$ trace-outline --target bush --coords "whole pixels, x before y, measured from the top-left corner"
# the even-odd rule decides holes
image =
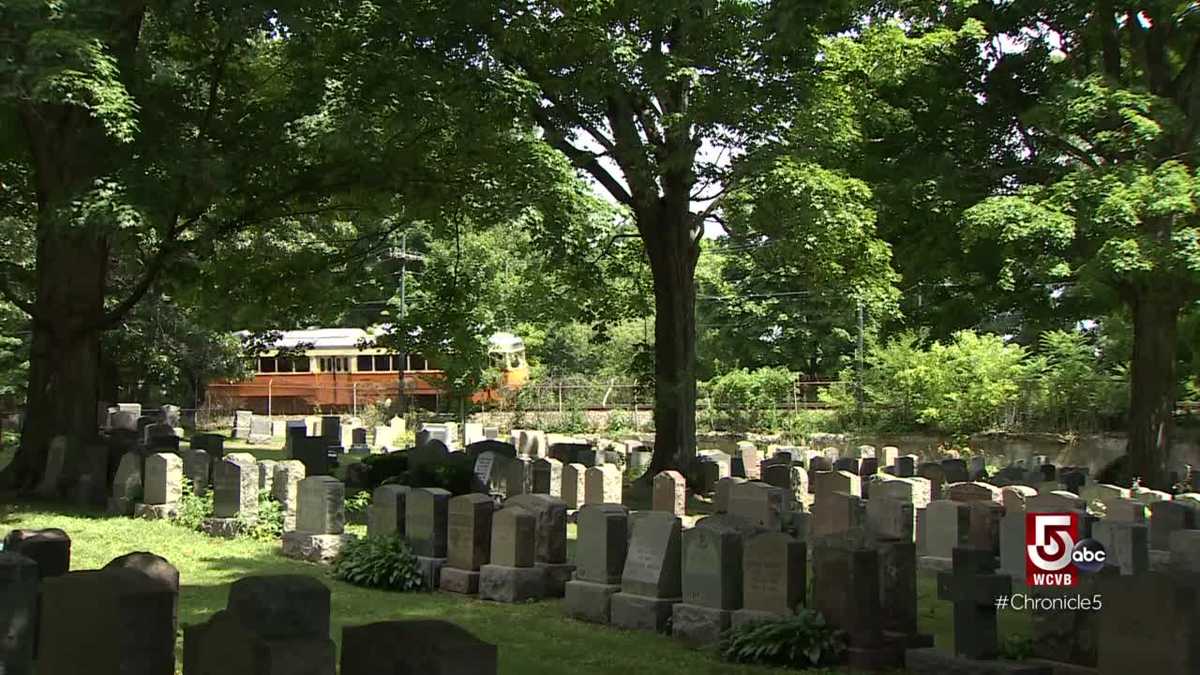
[[[442,488],[454,495],[470,494],[473,490],[475,477],[472,465],[467,461],[450,461],[439,464],[425,464],[405,473],[402,483],[412,487],[431,488]],[[465,453],[464,459],[469,460]]]
[[[725,632],[719,647],[720,653],[725,660],[737,663],[783,666],[797,668],[806,668],[834,664],[839,661],[845,649],[844,635],[838,630],[826,624],[824,617],[820,613],[813,610],[801,608],[796,615],[773,620],[759,621],[742,625]]]
[[[370,490],[380,485],[387,479],[404,474],[408,468],[408,455],[406,451],[400,451],[386,454],[372,454],[363,458],[360,463],[368,468],[367,486]]]
[[[204,519],[211,517],[213,510],[213,495],[211,489],[202,496],[198,496],[195,492],[193,483],[184,476],[181,486],[181,495],[176,512],[172,519],[174,524],[196,531],[201,531]]]
[[[423,582],[416,557],[406,542],[398,534],[384,537],[368,537],[355,540],[345,546],[332,565],[332,573],[335,578],[355,585],[403,592],[421,590]]]
[[[258,499],[258,512],[256,518],[252,521],[242,518],[239,514],[239,535],[260,541],[269,542],[277,541],[283,535],[283,523],[284,515],[282,505],[272,497],[270,491],[264,490],[259,492]]]
[[[345,511],[349,514],[353,514],[365,512],[371,503],[372,496],[370,491],[363,490],[356,492],[345,498],[344,503]]]
[[[787,401],[793,392],[795,376],[785,368],[760,368],[754,371],[743,369],[734,370],[700,384],[702,395],[708,398],[708,423],[713,430],[743,431],[766,430],[777,427],[783,418],[778,405]]]

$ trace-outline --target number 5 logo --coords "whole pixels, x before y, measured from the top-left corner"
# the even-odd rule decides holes
[[[1039,570],[1050,572],[1062,570],[1072,563],[1072,551],[1074,544],[1074,535],[1076,528],[1075,514],[1027,514],[1027,559]]]

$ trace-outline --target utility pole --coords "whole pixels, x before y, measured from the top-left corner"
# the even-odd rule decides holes
[[[862,424],[863,418],[864,393],[863,384],[864,362],[864,308],[861,298],[857,302],[857,367],[856,388],[857,410],[860,425]]]
[[[424,259],[422,255],[409,254],[407,248],[407,232],[403,232],[401,236],[400,249],[391,249],[391,259],[399,259],[401,266],[399,287],[400,295],[400,305],[399,312],[400,322],[402,327],[407,316],[407,300],[406,287],[407,267],[409,260],[420,261]],[[399,355],[398,374],[399,398],[400,410],[402,417],[408,413],[408,402],[405,390],[405,374],[407,367],[407,344],[408,334],[401,336],[405,347]]]

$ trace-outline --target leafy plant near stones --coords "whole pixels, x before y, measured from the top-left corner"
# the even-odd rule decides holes
[[[423,583],[416,556],[405,541],[397,535],[382,537],[367,537],[352,541],[341,552],[332,565],[332,573],[335,578],[355,585],[404,592],[422,590]]]
[[[842,632],[827,624],[820,612],[801,608],[796,615],[778,619],[748,623],[727,631],[723,637],[719,647],[721,656],[728,661],[739,663],[786,666],[805,668],[837,663],[845,650],[845,640]]]
[[[200,531],[204,519],[211,517],[213,510],[213,496],[211,491],[206,492],[203,496],[196,494],[193,484],[186,476],[182,481],[181,496],[178,503],[178,508],[171,521],[177,525],[193,530]]]
[[[1017,661],[1021,661],[1030,658],[1033,654],[1033,642],[1031,638],[1027,636],[1017,635],[1009,635],[1001,645],[1001,657],[1008,660]]]
[[[239,535],[261,541],[269,542],[278,540],[282,536],[284,515],[282,505],[272,497],[269,490],[261,490],[258,496],[258,512],[256,518],[252,520],[248,520],[239,515]]]
[[[356,492],[345,498],[344,503],[345,510],[348,514],[365,512],[371,503],[371,492],[365,490]]]

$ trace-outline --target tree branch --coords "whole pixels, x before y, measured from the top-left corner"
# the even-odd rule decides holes
[[[23,298],[12,289],[9,283],[9,275],[0,270],[0,294],[10,302],[26,313],[32,318],[36,319],[37,317],[33,303]],[[4,261],[2,266],[20,269],[17,265],[8,261]]]
[[[547,141],[566,156],[574,165],[590,174],[616,201],[632,207],[633,199],[629,191],[606,169],[599,163],[597,155],[577,147],[569,142],[545,110],[539,107],[534,112],[535,116],[545,132]]]

